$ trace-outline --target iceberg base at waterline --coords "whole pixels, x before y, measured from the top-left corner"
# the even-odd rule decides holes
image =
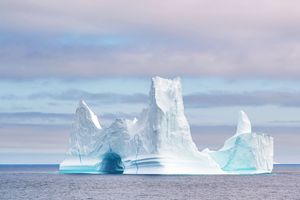
[[[176,78],[172,80],[158,77],[153,77],[150,90],[148,106],[134,120],[126,119],[116,119],[109,127],[102,127],[97,117],[84,101],[80,101],[78,108],[76,110],[75,119],[70,137],[69,149],[67,153],[66,158],[60,165],[60,173],[80,173],[103,174],[207,174],[248,174],[271,173],[273,166],[273,138],[265,134],[258,134],[251,131],[251,122],[242,110],[239,115],[237,130],[235,134],[225,142],[224,146],[219,151],[212,151],[208,149],[199,151],[192,139],[189,123],[185,117],[180,78]]]
[[[225,174],[217,165],[212,168],[208,168],[201,160],[197,160],[179,159],[175,157],[163,157],[155,155],[146,155],[141,157],[138,159],[133,159],[129,158],[119,159],[110,160],[108,161],[104,159],[100,160],[87,158],[80,161],[75,159],[71,159],[69,158],[62,162],[60,166],[60,173],[78,173],[101,174],[167,174],[180,174],[184,175],[193,174]]]

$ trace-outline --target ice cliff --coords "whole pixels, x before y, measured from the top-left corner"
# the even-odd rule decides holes
[[[245,173],[250,172],[260,173],[271,172],[273,167],[273,138],[265,134],[259,134],[251,132],[251,123],[244,111],[240,111],[239,116],[237,129],[236,134],[225,141],[224,145],[219,151],[213,151],[205,150],[219,165],[224,171],[235,173]]]
[[[239,117],[237,130],[236,134],[227,140],[222,148],[218,151],[211,151],[207,149],[201,152],[197,148],[192,139],[189,125],[184,113],[184,107],[181,88],[181,83],[179,77],[172,80],[157,77],[153,77],[151,86],[148,105],[137,118],[132,120],[126,119],[117,119],[108,127],[102,128],[97,117],[86,104],[84,101],[80,101],[77,111],[70,138],[70,146],[66,158],[60,165],[60,173],[100,173],[149,174],[221,174],[234,173],[238,174],[243,173],[268,173],[272,171],[273,161],[273,141],[272,137],[262,134],[252,133],[250,121],[245,113],[241,111]]]

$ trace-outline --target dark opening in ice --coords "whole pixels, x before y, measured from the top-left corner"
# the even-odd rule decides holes
[[[103,159],[101,163],[101,167],[100,170],[102,173],[113,174],[122,174],[124,170],[124,166],[121,158],[118,154],[112,151],[108,151],[110,152],[105,153]]]

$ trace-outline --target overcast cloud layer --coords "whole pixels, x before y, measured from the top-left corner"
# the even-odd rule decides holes
[[[300,92],[282,91],[262,91],[264,90],[248,92],[226,92],[219,90],[221,91],[212,91],[205,93],[202,92],[187,94],[183,96],[186,108],[217,107],[244,106],[262,106],[271,105],[287,107],[300,107]],[[121,104],[139,104],[146,105],[148,102],[148,94],[140,93],[126,94],[112,93],[96,93],[84,91],[84,90],[73,89],[59,92],[38,92],[30,94],[27,96],[21,96],[10,94],[0,95],[0,99],[5,100],[28,100],[37,101],[45,99],[55,101],[63,101],[66,105],[68,101],[75,102],[81,99],[87,100],[94,105]]]
[[[2,0],[0,4],[0,74],[1,78],[64,77],[93,77],[117,75],[135,76],[162,75],[200,75],[205,76],[265,78],[300,78],[300,2],[293,0],[255,0],[247,1],[231,0],[227,1],[217,0],[193,0],[181,1],[177,0],[151,1],[109,1],[47,0],[43,1],[31,0]]]

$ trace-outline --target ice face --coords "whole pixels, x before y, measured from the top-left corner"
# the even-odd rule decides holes
[[[97,116],[93,112],[87,105],[83,100],[81,100],[76,110],[74,124],[73,122],[69,143],[69,149],[67,153],[66,159],[60,164],[60,171],[68,173],[88,173],[97,171],[99,167],[99,160],[96,155],[95,151],[99,141],[101,141],[102,129],[99,122]]]
[[[180,79],[178,78],[173,80],[163,79],[159,77],[152,78],[152,83],[150,93],[150,100],[148,110],[144,118],[145,128],[142,133],[142,137],[149,148],[149,153],[156,154],[173,154],[178,155],[185,154],[193,154],[198,151],[196,146],[192,140],[189,124],[185,116],[182,96]]]
[[[207,150],[199,152],[192,138],[188,121],[184,113],[184,107],[182,95],[180,79],[176,78],[172,80],[154,77],[150,89],[148,106],[144,109],[138,117],[133,119],[116,119],[110,126],[102,128],[97,117],[91,110],[84,101],[80,101],[79,105],[76,111],[74,124],[70,139],[70,148],[67,157],[60,165],[60,172],[65,173],[114,173],[137,174],[215,174],[238,173],[260,173],[271,172],[273,164],[273,138],[263,134],[251,133],[251,123],[245,112],[241,111],[239,115],[237,130],[235,135],[227,140],[222,148],[218,151],[211,151]]]
[[[172,80],[165,79],[158,77],[153,77],[149,97],[149,105],[140,116],[140,118],[135,125],[136,132],[131,134],[138,139],[138,143],[136,151],[137,153],[134,158],[139,164],[139,170],[134,172],[125,169],[125,173],[155,173],[180,173],[220,173],[221,171],[218,165],[211,157],[206,154],[199,152],[195,144],[192,139],[189,125],[184,113],[184,108],[181,87],[180,79],[176,78]],[[152,163],[150,172],[144,170],[150,167],[147,163]]]
[[[72,155],[79,155],[83,156],[88,155],[93,151],[97,142],[97,137],[99,136],[101,128],[100,124],[97,117],[87,105],[82,99],[79,103],[77,110],[76,108],[75,121],[73,125],[70,140],[70,147],[69,154]]]
[[[135,154],[137,147],[135,140],[134,133],[132,133],[132,128],[135,124],[134,120],[122,119],[116,119],[110,126],[104,129],[103,129],[101,137],[97,144],[97,148],[96,153],[97,153],[97,157],[102,158],[105,153],[109,151],[112,151],[120,156],[120,157],[125,158],[131,155]]]
[[[209,152],[213,159],[217,161],[217,162],[224,171],[234,172],[243,171],[271,172],[273,167],[273,138],[267,135],[263,134],[257,134],[251,132],[251,126],[250,121],[245,112],[241,111],[240,110],[238,123],[237,132],[234,136],[225,141],[224,146],[218,151],[213,151]]]

